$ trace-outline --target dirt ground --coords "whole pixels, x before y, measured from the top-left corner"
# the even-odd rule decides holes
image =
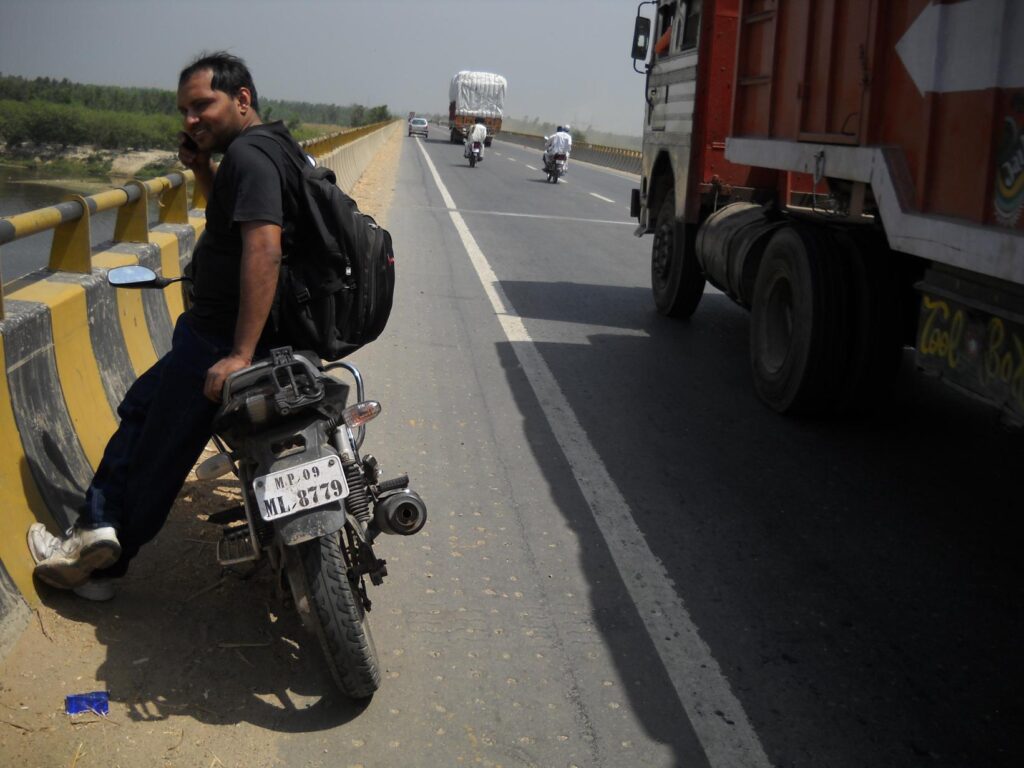
[[[241,497],[235,480],[198,481],[193,475],[181,492],[164,531],[141,552],[111,603],[94,604],[65,592],[39,587],[44,602],[0,668],[0,764],[30,768],[161,768],[175,766],[223,768],[281,765],[272,746],[287,732],[317,730],[322,708],[340,705],[323,698],[317,647],[283,599],[268,567],[221,569],[214,560],[219,527],[204,520],[209,513],[239,505]],[[386,226],[403,134],[397,130],[352,192],[360,207]],[[65,695],[108,690],[111,708],[108,716],[64,714]]]

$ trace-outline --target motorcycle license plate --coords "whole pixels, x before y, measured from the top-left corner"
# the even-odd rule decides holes
[[[262,520],[269,521],[316,508],[343,499],[350,493],[339,459],[335,455],[295,466],[291,468],[256,478],[252,484]]]

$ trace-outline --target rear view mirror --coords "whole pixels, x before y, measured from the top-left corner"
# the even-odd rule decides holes
[[[146,267],[134,265],[113,268],[109,271],[107,276],[109,284],[116,286],[126,287],[133,286],[138,287],[152,283],[156,281],[157,277],[156,273],[152,270]]]
[[[184,277],[170,278],[159,276],[151,269],[138,265],[129,265],[110,269],[107,273],[107,280],[110,285],[123,288],[162,288],[172,283],[180,281]]]
[[[637,15],[635,22],[632,49],[632,58],[635,60],[645,61],[647,56],[649,45],[651,25],[651,20],[646,17]]]

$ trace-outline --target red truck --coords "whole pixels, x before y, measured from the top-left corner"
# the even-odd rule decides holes
[[[1024,3],[984,0],[655,0],[653,18],[638,14],[633,41],[634,68],[647,77],[641,186],[632,193],[631,214],[639,219],[638,235],[653,233],[651,275],[655,306],[665,316],[689,317],[696,310],[708,281],[750,312],[750,358],[755,390],[764,402],[781,413],[828,414],[869,407],[887,393],[907,346],[915,348],[917,366],[996,407],[1011,424],[1024,425],[1024,66]]]

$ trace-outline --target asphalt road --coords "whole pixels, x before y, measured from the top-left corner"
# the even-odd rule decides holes
[[[428,528],[416,538],[383,540],[378,552],[389,560],[390,580],[374,591],[373,630],[387,672],[384,686],[367,709],[341,717],[332,706],[319,708],[318,744],[290,738],[288,758],[316,763],[320,742],[351,751],[348,764],[426,766],[1011,766],[1024,759],[1021,653],[1020,479],[1024,438],[1001,430],[994,413],[913,372],[908,359],[890,408],[868,419],[826,423],[783,419],[759,404],[752,391],[747,360],[748,315],[711,290],[689,323],[657,317],[648,290],[650,238],[636,239],[627,212],[631,177],[573,162],[565,184],[544,183],[536,152],[498,141],[474,170],[436,129],[430,140],[406,139],[390,219],[400,276],[396,308],[384,337],[355,357],[384,408],[366,443],[388,468],[408,471],[431,508]]]
[[[370,621],[384,672],[383,686],[368,705],[356,705],[335,692],[321,667],[319,648],[275,595],[271,569],[221,571],[212,558],[216,530],[196,516],[234,503],[238,491],[222,480],[190,482],[162,536],[121,585],[117,602],[97,605],[56,593],[20,663],[4,666],[0,754],[32,764],[373,768],[458,766],[559,768],[1019,766],[1024,760],[1021,652],[1022,596],[1020,478],[1024,436],[1002,431],[994,413],[914,373],[908,359],[889,408],[868,419],[831,422],[785,420],[762,406],[752,392],[747,355],[748,316],[712,290],[689,322],[667,321],[654,312],[648,284],[650,237],[636,239],[627,213],[632,177],[573,161],[565,184],[545,184],[536,152],[498,141],[474,170],[434,128],[431,140],[405,138],[388,225],[394,237],[399,281],[394,313],[382,338],[353,356],[384,413],[369,425],[366,445],[390,474],[407,470],[431,509],[427,528],[416,537],[378,539],[390,577],[372,589]],[[93,682],[111,693],[113,722],[67,723],[58,702]]]

